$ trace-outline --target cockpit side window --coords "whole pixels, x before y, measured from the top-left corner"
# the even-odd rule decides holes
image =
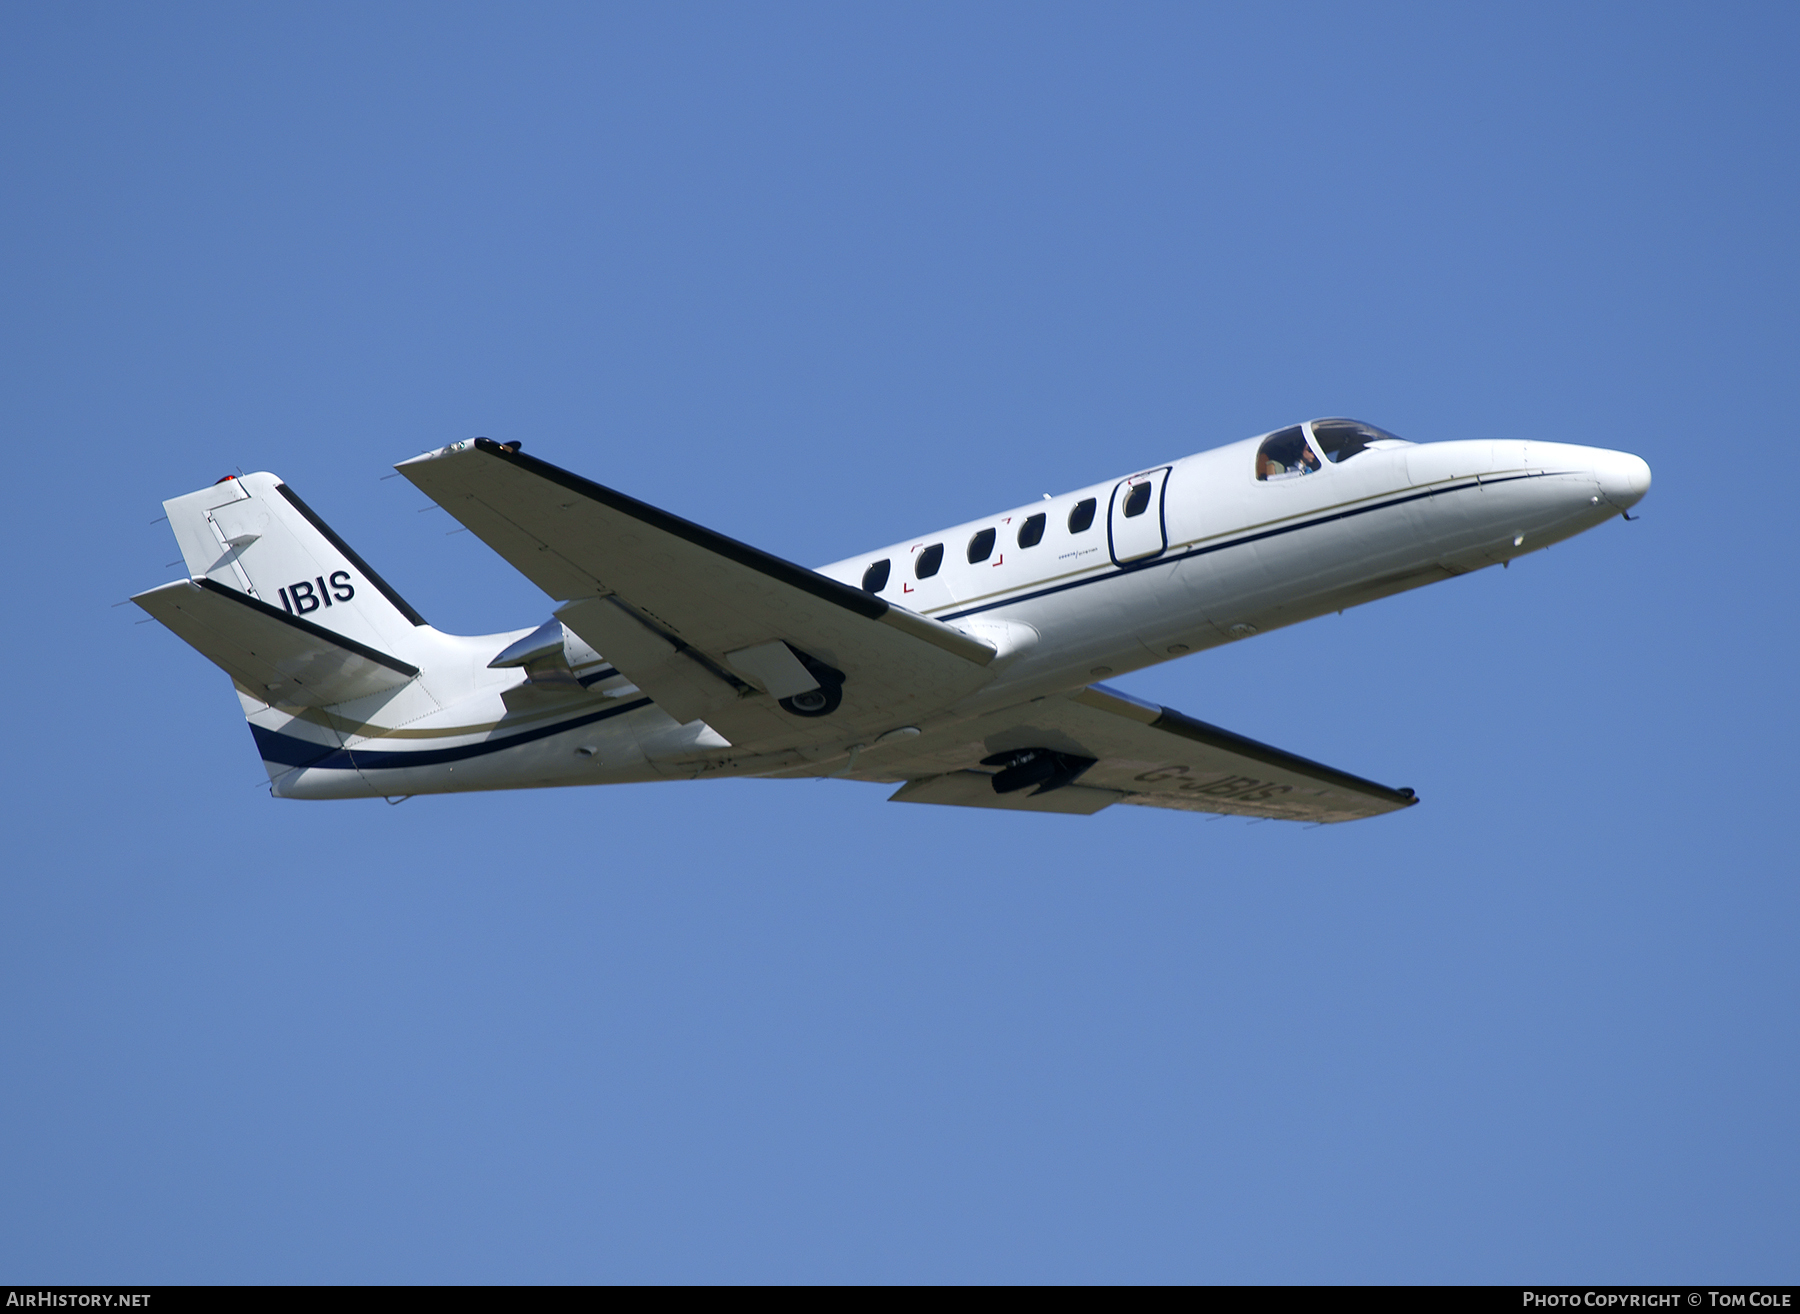
[[[1310,474],[1320,469],[1320,462],[1307,443],[1302,426],[1293,426],[1272,434],[1259,446],[1256,457],[1256,478],[1260,481],[1278,480]]]
[[[1326,459],[1334,463],[1343,462],[1367,449],[1371,444],[1384,441],[1401,441],[1394,435],[1371,425],[1341,417],[1314,420],[1310,426],[1315,440]]]

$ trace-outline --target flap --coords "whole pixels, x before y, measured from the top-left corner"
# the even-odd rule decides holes
[[[962,742],[881,764],[884,778],[913,777],[892,800],[975,804],[968,797],[937,797],[954,771],[957,791],[967,794],[980,779],[994,800],[980,805],[1008,807],[1042,803],[1042,810],[1092,811],[1103,805],[1060,808],[1049,806],[1060,795],[1080,790],[1124,803],[1193,811],[1315,822],[1341,822],[1392,812],[1417,803],[1413,790],[1387,787],[1098,685],[975,719]],[[971,768],[1028,748],[1094,761],[1079,771],[1079,783],[1042,792],[996,794],[993,777]]]
[[[557,609],[556,616],[673,718],[682,724],[726,713],[737,703],[742,685],[715,671],[700,655],[665,636],[613,596],[580,600]]]
[[[258,697],[274,705],[324,706],[339,703],[403,685],[418,674],[419,668],[205,578],[168,583],[131,599]]]
[[[776,698],[786,698],[820,688],[820,682],[801,662],[786,643],[778,640],[724,654],[733,670]]]
[[[553,598],[571,600],[558,617],[678,720],[704,719],[737,747],[764,750],[884,728],[952,704],[986,683],[995,648],[964,633],[486,439],[475,439],[403,463],[395,468]],[[834,680],[828,696],[779,691]],[[791,649],[787,661],[771,644]]]

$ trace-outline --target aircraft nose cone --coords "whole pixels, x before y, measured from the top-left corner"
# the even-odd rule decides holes
[[[1623,511],[1636,504],[1648,491],[1652,478],[1650,468],[1642,458],[1628,453],[1612,451],[1600,451],[1595,467],[1595,476],[1602,494],[1607,501]]]

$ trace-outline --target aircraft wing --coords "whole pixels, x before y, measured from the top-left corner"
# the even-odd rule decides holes
[[[1348,821],[1403,809],[1419,801],[1410,789],[1392,789],[1099,686],[1091,686],[1070,695],[1050,698],[977,718],[957,744],[910,758],[884,759],[877,748],[864,765],[885,779],[906,779],[891,801],[1089,814],[1115,803],[1320,823]],[[1037,775],[1051,788],[1030,784],[999,793],[996,789]],[[1070,773],[1073,783],[1057,783],[1057,776]]]
[[[765,751],[809,740],[809,717],[827,715],[833,738],[918,719],[967,695],[987,681],[994,648],[966,634],[487,439],[474,439],[403,463],[395,468],[553,598],[569,600],[555,614],[677,721],[704,720],[737,747]]]

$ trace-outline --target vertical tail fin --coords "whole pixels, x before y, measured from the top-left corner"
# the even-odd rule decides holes
[[[404,657],[416,650],[415,630],[427,623],[280,479],[266,472],[226,478],[212,486],[163,503],[190,575],[251,597],[352,641]]]

